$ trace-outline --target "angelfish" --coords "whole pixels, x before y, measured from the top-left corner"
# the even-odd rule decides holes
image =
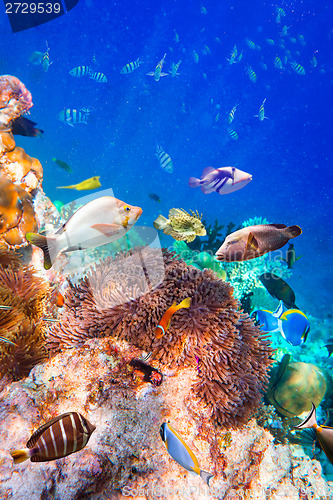
[[[221,195],[230,193],[245,187],[252,179],[252,175],[233,167],[229,166],[216,169],[207,166],[202,173],[201,179],[190,177],[189,182],[189,187],[201,187],[201,189],[204,194],[208,194],[214,192],[214,191]]]
[[[15,463],[20,463],[30,458],[31,462],[39,462],[59,459],[84,448],[96,427],[80,414],[76,412],[67,412],[47,422],[34,432],[27,444],[27,449],[17,450],[10,451]]]
[[[316,413],[316,407],[312,401],[312,406],[311,410],[307,417],[298,425],[293,427],[295,429],[299,429],[312,428],[315,430],[316,436],[321,447],[324,452],[331,463],[333,464],[333,428],[326,426],[321,426],[317,424]]]
[[[44,250],[44,269],[50,269],[59,253],[66,253],[71,251],[97,247],[117,240],[126,234],[136,222],[142,213],[142,208],[130,205],[113,197],[107,196],[103,196],[92,201],[79,208],[63,225],[59,230],[46,236],[34,233],[26,233],[26,240]]]
[[[190,472],[199,475],[205,483],[209,486],[209,481],[214,475],[208,472],[201,470],[197,459],[193,452],[174,428],[168,423],[163,423],[160,428],[160,436],[170,456],[180,465]]]
[[[159,62],[156,67],[154,71],[147,73],[147,76],[153,76],[155,81],[159,81],[161,77],[166,76],[168,76],[168,73],[163,73],[162,70],[166,55],[166,52],[163,57]]]
[[[271,251],[276,250],[282,247],[292,238],[299,236],[302,232],[301,228],[297,225],[289,226],[282,224],[262,224],[260,225],[248,226],[228,235],[221,246],[217,251],[215,255],[217,260],[221,261],[232,262],[249,260],[263,255]]]
[[[171,318],[175,312],[182,308],[189,308],[191,303],[191,298],[186,298],[181,302],[177,306],[175,302],[170,306],[164,314],[162,318],[156,328],[155,333],[155,338],[159,339],[163,336],[169,327],[170,326]]]

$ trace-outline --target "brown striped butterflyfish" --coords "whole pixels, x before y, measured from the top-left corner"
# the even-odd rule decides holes
[[[96,427],[80,414],[76,412],[67,412],[47,422],[35,431],[27,443],[27,448],[20,450],[14,450],[10,452],[14,460],[14,463],[20,463],[30,458],[31,462],[40,462],[54,460],[64,457],[84,448]]]

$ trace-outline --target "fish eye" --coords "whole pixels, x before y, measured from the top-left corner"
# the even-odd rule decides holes
[[[130,207],[129,206],[125,206],[124,208],[125,212],[128,212],[126,213],[130,212]]]

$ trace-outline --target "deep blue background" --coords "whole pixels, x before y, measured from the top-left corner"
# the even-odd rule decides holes
[[[76,191],[57,191],[56,186],[76,183],[94,175],[100,175],[103,188],[113,188],[116,197],[143,208],[142,224],[151,224],[160,212],[166,216],[170,208],[198,209],[210,223],[216,218],[225,225],[231,220],[238,224],[249,217],[262,216],[273,222],[301,225],[304,233],[294,242],[297,253],[302,255],[290,281],[296,292],[298,306],[319,317],[332,313],[332,185],[332,26],[333,7],[316,1],[279,3],[286,13],[280,24],[276,23],[276,4],[267,2],[227,1],[182,1],[136,2],[129,0],[119,2],[80,0],[79,4],[68,14],[47,24],[13,35],[4,11],[0,13],[0,24],[2,32],[1,73],[14,75],[21,79],[32,93],[34,105],[30,117],[45,131],[43,139],[17,138],[17,144],[25,148],[27,153],[40,159],[44,169],[43,187],[48,197],[66,202],[76,198]],[[198,189],[188,188],[188,178],[193,175],[199,177],[205,166],[217,167],[232,165],[253,174],[253,181],[242,190],[225,196],[205,195]],[[307,70],[304,76],[296,74],[288,63],[283,71],[273,67],[276,55],[283,58],[285,50],[265,43],[267,37],[280,44],[282,25],[288,25],[290,35],[298,40],[294,44],[285,36],[285,49],[291,50],[294,59]],[[79,108],[92,107],[90,124],[71,127],[59,121],[56,116],[63,108]],[[69,75],[69,70],[78,65],[90,65],[94,53],[98,64],[96,69],[108,75],[108,84],[100,84],[89,78],[76,79]],[[166,77],[157,82],[145,74],[154,69],[166,52],[165,70],[169,70],[172,62],[182,61],[177,78]],[[47,40],[52,63],[47,73],[28,62],[32,51],[45,51]],[[173,157],[174,171],[171,175],[161,169],[155,156],[157,142]],[[227,132],[227,114],[239,102],[232,128],[239,134],[239,141],[232,141]],[[144,64],[129,76],[119,74],[123,65],[140,57]],[[242,62],[232,65],[226,62],[235,43],[239,51],[244,50]],[[74,168],[71,175],[52,163],[53,156],[67,162]],[[257,82],[252,84],[245,72],[247,63],[257,72]],[[267,120],[261,122],[255,117],[264,98]],[[260,46],[261,50],[251,51],[246,44],[246,36]],[[159,194],[162,200],[159,205],[147,196],[151,192]],[[310,60],[316,50],[317,68],[311,68]],[[307,45],[302,46],[297,38],[301,33]],[[199,63],[195,62],[192,54],[194,50],[199,54]],[[211,53],[203,55],[206,44]],[[175,42],[175,30],[179,36],[179,42]],[[214,122],[218,111],[221,118]]]

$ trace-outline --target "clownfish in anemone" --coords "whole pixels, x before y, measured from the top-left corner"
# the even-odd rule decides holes
[[[159,339],[160,338],[162,337],[170,326],[171,318],[175,312],[176,312],[180,309],[185,308],[189,308],[191,303],[191,298],[185,298],[184,300],[177,305],[174,302],[167,310],[164,314],[162,318],[156,328],[155,333],[155,338]]]

